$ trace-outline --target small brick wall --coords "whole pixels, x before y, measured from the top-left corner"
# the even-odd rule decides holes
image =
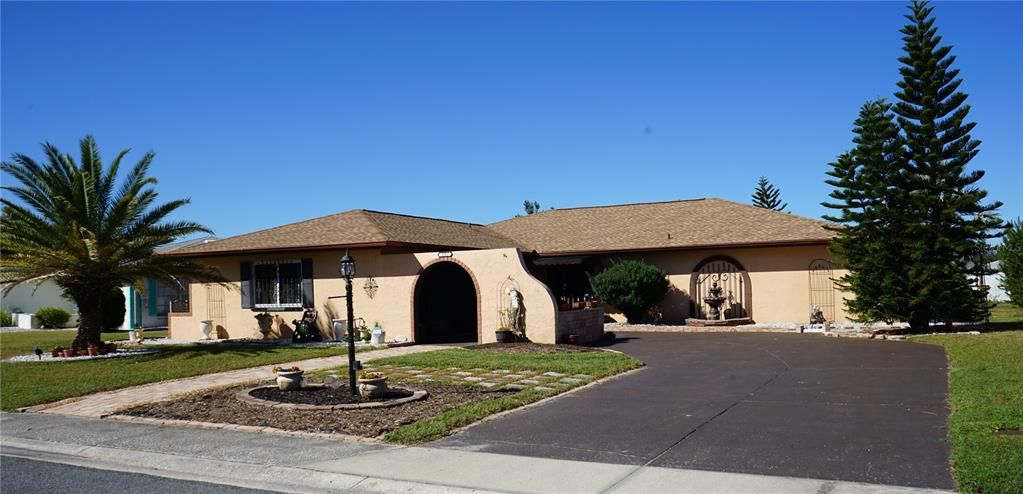
[[[604,309],[599,307],[581,309],[558,312],[557,343],[568,343],[568,333],[573,333],[579,336],[579,342],[584,344],[601,341],[604,335]]]

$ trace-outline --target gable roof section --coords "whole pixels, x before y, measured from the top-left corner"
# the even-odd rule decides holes
[[[516,247],[515,243],[482,225],[365,210],[353,210],[177,249],[167,255],[209,255],[290,250],[343,248],[348,247],[406,247],[427,246],[431,247],[481,249],[507,247]]]
[[[623,251],[666,250],[710,247],[819,244],[826,243],[833,234],[823,228],[826,223],[808,218],[715,198],[549,210],[488,225],[493,230],[542,255],[551,255]]]

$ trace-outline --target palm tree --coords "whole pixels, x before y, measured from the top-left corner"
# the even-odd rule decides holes
[[[20,183],[1,187],[11,195],[0,199],[2,214],[0,218],[0,281],[6,284],[5,293],[22,283],[39,284],[51,280],[78,306],[80,324],[72,347],[78,349],[100,344],[103,315],[102,301],[111,291],[128,284],[139,286],[146,277],[171,285],[180,279],[222,283],[226,281],[217,269],[180,258],[154,255],[155,249],[188,235],[211,231],[192,221],[167,221],[168,215],[190,201],[183,199],[157,204],[157,192],[152,187],[158,181],[147,174],[155,153],[147,152],[118,183],[120,163],[130,149],[121,150],[108,167],[104,167],[94,137],[87,136],[80,140],[80,163],[47,142],[42,145],[47,162],[42,164],[23,154],[14,154],[0,168]]]

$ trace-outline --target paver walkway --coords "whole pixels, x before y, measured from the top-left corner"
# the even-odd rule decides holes
[[[568,375],[555,372],[542,373],[530,370],[514,371],[506,369],[491,370],[480,368],[467,369],[455,368],[438,369],[432,368],[417,368],[412,366],[366,365],[367,370],[380,371],[387,375],[391,381],[401,383],[430,382],[473,385],[488,388],[511,389],[523,389],[530,388],[541,391],[563,391],[593,381],[593,376],[584,374]]]
[[[142,404],[169,399],[173,396],[208,389],[273,378],[272,365],[263,365],[256,367],[166,381],[97,393],[52,404],[45,404],[27,408],[28,411],[87,417],[104,417],[118,410]],[[462,346],[457,344],[445,344],[443,345],[417,345],[368,351],[357,354],[359,360],[364,362],[376,359]],[[298,366],[307,371],[312,371],[347,365],[345,356],[331,356],[279,364],[280,367]]]

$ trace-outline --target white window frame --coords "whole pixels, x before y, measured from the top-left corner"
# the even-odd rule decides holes
[[[260,309],[282,309],[303,308],[304,293],[302,281],[305,275],[302,271],[302,261],[299,259],[284,259],[286,260],[264,261],[257,261],[252,263],[252,270],[251,277],[254,289],[257,282],[256,273],[256,266],[261,265],[271,265],[275,266],[276,280],[274,284],[274,303],[256,303],[253,300],[253,307]],[[297,264],[299,269],[299,281],[298,285],[299,293],[299,302],[293,303],[280,303],[280,264]]]

